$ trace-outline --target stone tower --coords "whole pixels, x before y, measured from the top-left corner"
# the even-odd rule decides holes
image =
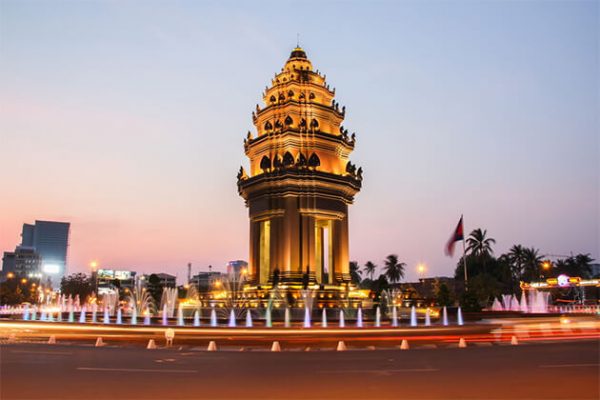
[[[341,126],[346,111],[334,100],[335,90],[330,89],[324,76],[314,69],[304,50],[298,46],[292,52],[280,73],[276,74],[263,96],[264,107],[257,106],[253,114],[256,136],[249,132],[244,142],[245,153],[249,159],[251,169],[247,172],[241,167],[238,176],[238,189],[249,210],[250,225],[249,282],[253,285],[264,287],[271,285],[274,276],[289,287],[297,287],[308,282],[325,287],[339,287],[350,282],[349,261],[348,207],[361,187],[362,169],[354,166],[348,158],[355,146],[355,136]]]

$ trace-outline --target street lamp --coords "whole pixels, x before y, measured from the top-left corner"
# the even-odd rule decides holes
[[[420,262],[417,266],[417,271],[420,277],[423,278],[427,268],[425,264],[421,263]]]

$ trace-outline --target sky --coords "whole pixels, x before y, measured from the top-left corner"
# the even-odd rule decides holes
[[[584,252],[600,259],[600,152],[599,3],[595,1],[418,1],[255,1],[0,1],[0,251],[12,251],[19,242],[22,223],[37,220],[71,221],[69,272],[86,272],[94,259],[102,266],[144,272],[166,271],[184,277],[188,261],[196,270],[223,269],[227,260],[248,259],[248,212],[237,192],[236,175],[240,165],[247,166],[242,140],[252,127],[251,115],[266,85],[285,62],[300,33],[300,43],[315,67],[326,74],[340,104],[346,106],[345,127],[358,135],[351,161],[364,169],[363,187],[350,209],[350,258],[363,264],[370,259],[381,267],[386,256],[395,252],[406,265],[406,279],[417,279],[416,264],[426,263],[428,276],[452,276],[459,254],[448,259],[442,250],[462,213],[466,231],[482,227],[496,240],[495,254],[504,253],[515,243],[538,248],[541,254],[568,255]]]

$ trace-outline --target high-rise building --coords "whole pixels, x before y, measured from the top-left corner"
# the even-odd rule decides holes
[[[345,109],[334,100],[335,93],[326,82],[325,76],[314,69],[303,48],[296,47],[280,72],[276,75],[263,95],[264,107],[257,106],[253,114],[256,136],[249,131],[244,143],[245,153],[251,162],[248,173],[241,167],[238,176],[238,190],[249,208],[250,228],[249,279],[254,284],[265,288],[273,278],[294,286],[307,281],[330,287],[338,287],[350,283],[349,254],[348,207],[362,186],[362,169],[355,166],[348,158],[355,147],[355,133],[350,134],[341,124],[345,117]]]
[[[233,261],[229,261],[226,266],[227,274],[231,276],[235,275],[239,276],[243,273],[247,272],[248,263],[246,261],[240,260],[237,260]]]

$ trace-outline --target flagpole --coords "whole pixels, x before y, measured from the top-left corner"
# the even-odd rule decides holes
[[[465,238],[464,221],[463,217],[461,214],[461,218],[463,225],[463,241],[462,239],[463,245],[463,256],[464,270],[465,290],[468,290],[468,277],[467,272],[466,253]]]

